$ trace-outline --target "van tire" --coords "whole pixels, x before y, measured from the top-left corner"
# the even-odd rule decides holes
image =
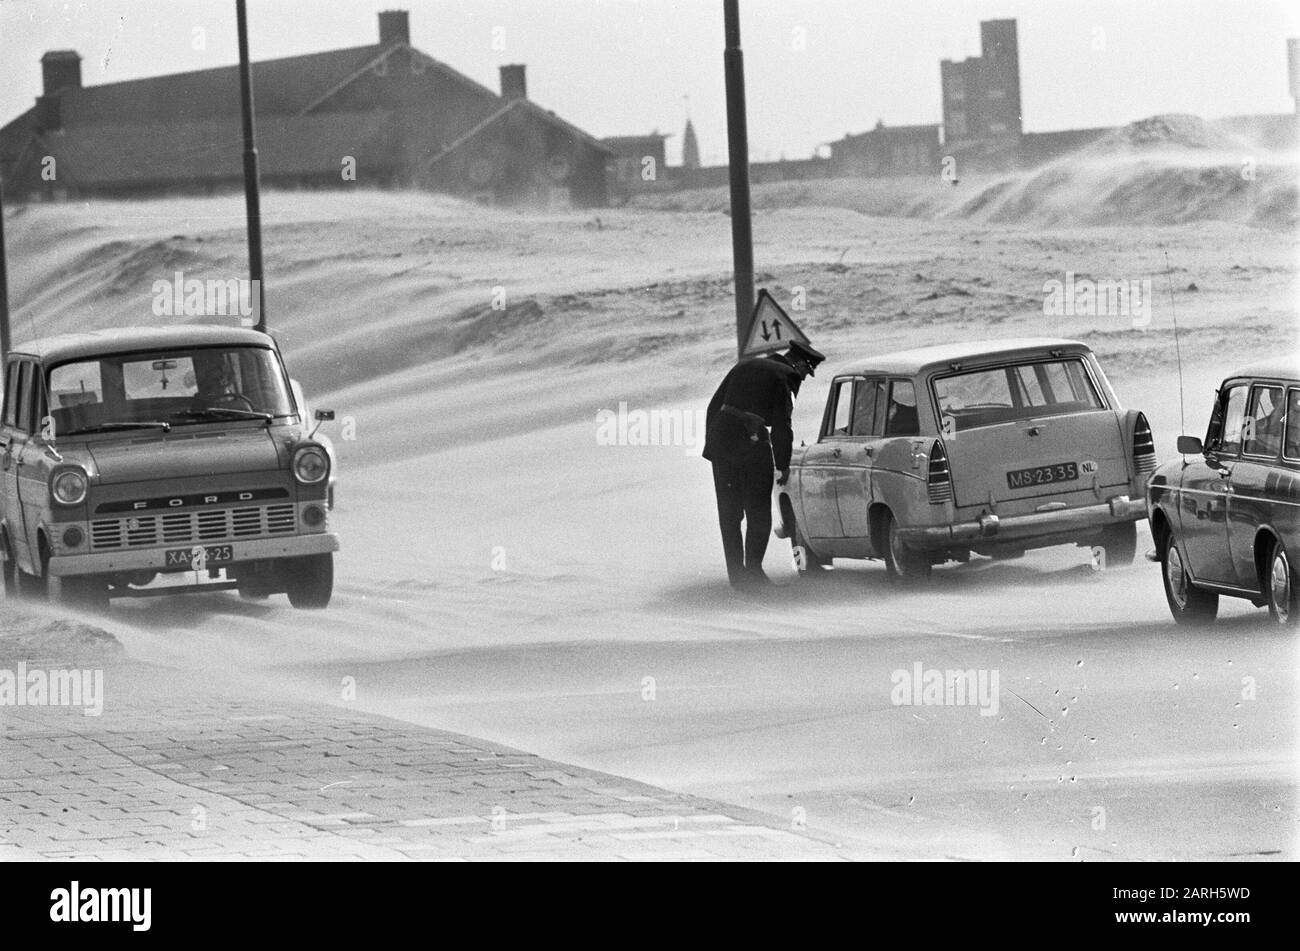
[[[109,607],[109,594],[107,584],[98,578],[90,576],[60,578],[58,582],[58,600],[67,605],[89,611],[107,611]]]
[[[326,608],[331,600],[333,583],[333,554],[325,553],[286,559],[281,562],[281,568],[289,601],[295,609],[318,610]]]

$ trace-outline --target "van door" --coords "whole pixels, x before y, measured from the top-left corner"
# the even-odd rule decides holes
[[[30,436],[26,422],[28,399],[25,395],[34,369],[31,361],[11,358],[6,367],[3,423],[0,427],[0,472],[2,476],[2,491],[3,513],[10,543],[17,563],[32,574],[34,562],[30,551],[23,507],[21,476],[24,455]]]

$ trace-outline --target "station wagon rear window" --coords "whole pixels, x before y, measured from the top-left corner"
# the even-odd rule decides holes
[[[1105,405],[1081,359],[1065,359],[1038,361],[956,373],[935,379],[933,386],[944,431],[953,432],[1029,419],[1102,410]]]
[[[111,355],[57,365],[48,374],[50,412],[56,432],[62,434],[164,424],[176,426],[263,416],[281,417],[294,414],[293,402],[276,352],[264,347],[234,346],[201,348],[140,354]]]

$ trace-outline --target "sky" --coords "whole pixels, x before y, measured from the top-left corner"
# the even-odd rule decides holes
[[[1300,35],[1300,4],[1290,0],[740,0],[751,151],[754,160],[809,156],[820,145],[876,125],[940,122],[939,60],[979,55],[979,20],[1011,17],[1018,21],[1024,128],[1028,131],[1119,125],[1165,111],[1193,113],[1206,117],[1295,110],[1287,88],[1286,38]],[[376,43],[379,9],[409,9],[413,45],[491,88],[499,88],[499,65],[526,63],[529,97],[596,136],[668,131],[669,161],[676,161],[687,115],[693,119],[706,165],[726,162],[722,0],[248,0],[252,57],[261,59]],[[39,57],[49,49],[75,49],[83,56],[83,83],[90,85],[236,63],[235,0],[0,0],[0,125],[31,106],[41,88]]]

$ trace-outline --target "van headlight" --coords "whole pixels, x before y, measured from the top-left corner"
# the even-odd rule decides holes
[[[88,489],[88,479],[82,471],[75,469],[64,469],[56,471],[51,480],[51,494],[56,502],[63,505],[78,505],[85,500]]]
[[[293,469],[295,477],[304,484],[317,484],[326,478],[329,472],[330,465],[328,457],[324,449],[318,446],[304,446],[295,452],[293,460]]]

